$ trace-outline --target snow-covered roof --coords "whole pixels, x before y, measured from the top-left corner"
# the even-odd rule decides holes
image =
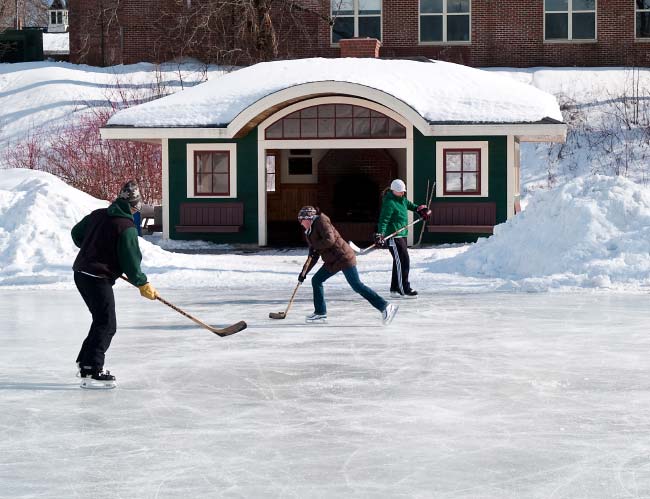
[[[532,86],[494,73],[442,61],[421,62],[417,61],[350,58],[329,59],[314,58],[261,63],[235,71],[182,92],[117,112],[108,122],[108,126],[157,127],[225,127],[241,113],[259,100],[274,94],[305,84],[337,82],[355,84],[362,98],[364,87],[402,102],[430,123],[536,123],[548,118],[562,122],[560,110],[555,97]]]

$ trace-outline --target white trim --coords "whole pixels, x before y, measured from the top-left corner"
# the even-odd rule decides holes
[[[186,197],[190,199],[231,199],[237,197],[237,145],[233,143],[191,143],[186,145]],[[197,195],[194,191],[194,179],[193,175],[194,169],[194,151],[227,151],[229,154],[229,195]]]
[[[634,19],[634,36],[635,42],[648,42],[650,41],[650,37],[638,37],[637,34],[637,14],[641,13],[645,13],[650,15],[650,9],[640,9],[636,4],[636,2],[634,2],[635,6]]]
[[[436,124],[429,125],[424,135],[429,136],[499,136],[514,135],[519,137],[522,142],[566,142],[567,125],[563,123],[557,124],[491,124],[487,125],[473,124],[458,125]]]
[[[150,128],[146,127],[105,127],[100,129],[100,134],[102,139],[115,139],[144,140],[148,139],[160,141],[160,139],[216,139],[233,138],[228,136],[226,128],[203,128],[181,127],[177,128],[157,127]]]
[[[163,239],[170,239],[170,205],[169,182],[169,150],[168,152],[169,143],[168,139],[162,139],[162,156],[161,161],[162,165],[162,211],[163,219],[162,223],[163,227],[162,234]]]
[[[441,198],[449,198],[453,197],[462,198],[475,198],[488,197],[489,193],[488,174],[489,170],[488,141],[439,141],[436,144],[436,197]],[[481,149],[481,180],[481,190],[480,194],[444,194],[444,164],[443,153],[444,149]]]
[[[506,219],[508,220],[514,216],[515,183],[515,175],[514,177],[515,169],[515,140],[514,136],[510,135],[507,138],[507,159],[506,163],[507,173],[507,214]]]
[[[406,148],[406,154],[407,158],[406,165],[406,177],[407,193],[413,193],[414,185],[414,154],[413,141],[411,140]],[[409,230],[407,237],[407,245],[412,246],[414,242],[414,230]],[[413,213],[408,209],[408,223],[413,222]],[[411,201],[415,202],[415,201],[411,195]]]
[[[300,148],[303,149],[310,149],[310,155],[292,155],[288,149],[286,154],[282,154],[280,165],[281,179],[281,183],[286,184],[296,184],[309,183],[313,184],[317,183],[318,177],[318,171],[313,152],[313,149],[307,148]],[[299,157],[305,158],[309,157],[312,161],[312,174],[289,174],[289,158],[301,158]]]

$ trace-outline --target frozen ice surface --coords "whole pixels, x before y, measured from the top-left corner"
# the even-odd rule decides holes
[[[231,291],[162,289],[164,297],[213,325],[246,318],[250,328],[230,338],[217,338],[161,304],[141,299],[134,289],[117,288],[118,332],[108,353],[106,366],[118,376],[118,388],[110,391],[86,391],[77,387],[74,360],[89,323],[89,315],[75,290],[0,290],[0,408],[0,498],[196,498],[201,497],[354,498],[617,498],[650,497],[650,348],[648,295],[625,293],[436,293],[400,303],[400,311],[391,327],[381,328],[379,314],[334,278],[327,286],[330,324],[310,327],[301,321],[311,310],[309,290],[304,288],[286,320],[268,320],[268,312],[284,310],[290,289]]]

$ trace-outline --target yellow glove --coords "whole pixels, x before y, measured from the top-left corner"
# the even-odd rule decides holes
[[[155,300],[158,295],[159,297],[159,295],[157,291],[151,283],[145,283],[144,285],[138,286],[141,296],[142,296],[151,300]]]

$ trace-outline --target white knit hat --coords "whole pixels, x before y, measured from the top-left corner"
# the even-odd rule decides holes
[[[391,182],[390,187],[391,190],[399,193],[406,192],[406,186],[404,182],[400,179],[396,179]]]

